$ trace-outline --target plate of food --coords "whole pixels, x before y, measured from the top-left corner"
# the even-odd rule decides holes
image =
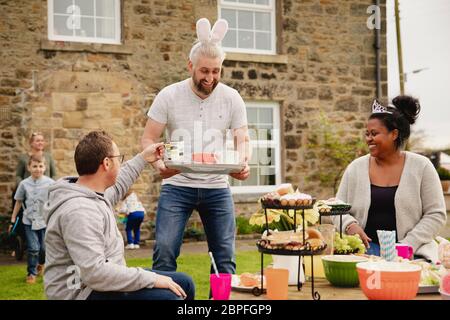
[[[261,276],[260,274],[244,273],[240,274],[242,275],[232,275],[232,281],[231,285],[233,290],[237,291],[248,292],[253,292],[256,288],[260,289],[261,288],[261,284],[260,280]],[[264,275],[263,277],[263,291],[265,291],[266,283],[266,279]]]

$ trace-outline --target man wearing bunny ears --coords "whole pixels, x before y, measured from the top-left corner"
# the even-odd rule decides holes
[[[191,77],[162,89],[155,98],[148,112],[148,118],[141,142],[144,147],[159,140],[163,132],[167,128],[167,141],[183,141],[186,155],[192,152],[216,152],[225,146],[227,130],[231,133],[240,158],[240,162],[246,164],[242,172],[229,174],[235,179],[244,180],[249,177],[249,166],[250,152],[246,110],[244,101],[236,90],[219,82],[222,65],[225,55],[220,44],[228,29],[228,23],[220,18],[214,25],[212,29],[208,20],[204,18],[197,21],[197,33],[198,39],[190,51],[188,66]],[[163,179],[156,217],[156,239],[153,257],[153,268],[160,270],[175,271],[186,224],[194,209],[199,212],[206,233],[209,249],[213,254],[219,272],[234,274],[236,266],[234,254],[235,246],[235,222],[233,201],[227,175],[183,173],[166,167],[161,159],[153,164]]]

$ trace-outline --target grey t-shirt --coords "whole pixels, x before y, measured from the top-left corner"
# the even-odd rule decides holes
[[[17,200],[24,201],[25,207],[26,207],[23,214],[23,223],[27,225],[34,225],[39,226],[37,230],[45,227],[45,224],[43,216],[43,204],[47,201],[48,197],[48,189],[50,185],[55,181],[47,176],[43,176],[35,181],[30,175],[29,177],[21,181],[19,185],[15,194],[14,199]],[[35,223],[33,224],[33,220]]]
[[[236,90],[220,82],[208,98],[202,99],[195,94],[190,86],[190,78],[171,85],[162,89],[155,98],[147,114],[152,119],[160,123],[166,124],[167,139],[171,141],[184,141],[184,149],[186,157],[190,157],[191,153],[220,153],[226,151],[226,137],[230,129],[236,129],[247,125],[247,115],[244,101]],[[205,174],[194,174],[182,173],[163,180],[163,184],[169,184],[197,188],[225,188],[229,187],[227,175]]]

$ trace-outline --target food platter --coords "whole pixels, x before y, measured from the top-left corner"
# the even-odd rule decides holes
[[[295,250],[289,249],[274,249],[268,248],[264,245],[262,244],[264,240],[258,240],[257,243],[257,247],[259,252],[268,254],[283,255],[298,256],[303,255],[301,256],[310,255],[320,255],[327,248],[326,244],[316,249],[311,249],[313,248],[305,244],[304,248],[299,249]]]
[[[197,162],[186,162],[180,161],[166,160],[165,164],[167,168],[174,169],[178,170],[183,173],[190,173],[213,174],[222,174],[237,173],[244,169],[245,164],[209,164]]]
[[[241,285],[239,275],[234,275],[233,273],[232,277],[231,286],[234,291],[245,292],[252,292],[256,289],[260,290],[260,285],[259,287],[253,286],[245,286]],[[265,284],[265,275],[263,280],[264,284],[263,291],[264,293],[266,291]]]

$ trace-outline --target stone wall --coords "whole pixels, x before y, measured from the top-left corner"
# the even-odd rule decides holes
[[[188,77],[187,56],[195,37],[195,21],[201,17],[207,17],[212,21],[217,20],[217,1],[191,1],[131,0],[123,1],[123,46],[96,45],[47,41],[47,0],[12,1],[0,0],[0,42],[2,63],[0,67],[0,214],[9,212],[17,156],[27,150],[27,138],[32,131],[39,130],[44,132],[49,143],[48,147],[57,162],[58,176],[76,174],[73,163],[74,148],[80,136],[88,131],[101,128],[111,133],[122,152],[129,157],[140,150],[140,139],[146,119],[145,114],[155,95],[165,86]],[[319,111],[325,111],[335,127],[345,129],[345,137],[361,136],[375,91],[375,68],[374,31],[367,29],[366,22],[368,15],[365,10],[373,1],[353,0],[342,1],[320,0],[279,0],[278,4],[278,55],[274,57],[238,54],[229,54],[224,64],[222,81],[238,90],[245,100],[278,101],[281,108],[282,145],[281,150],[283,180],[301,186],[304,191],[323,197],[332,195],[331,188],[324,188],[316,181],[305,178],[317,170],[318,155],[308,149],[308,139],[317,127]],[[161,181],[150,169],[146,169],[135,186],[151,216],[155,212]],[[383,99],[387,93],[385,25],[383,21],[381,33]],[[237,205],[238,214],[250,215],[257,207],[255,198]]]

